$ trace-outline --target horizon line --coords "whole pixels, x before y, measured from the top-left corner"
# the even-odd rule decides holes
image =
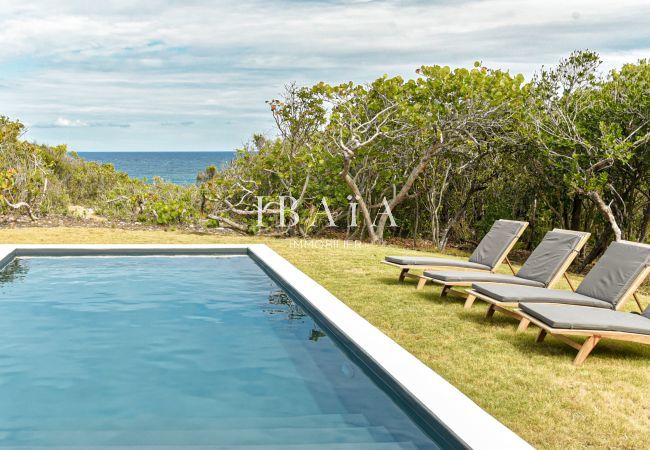
[[[235,153],[237,150],[208,150],[186,149],[164,149],[162,150],[68,150],[68,153],[74,152],[78,154],[87,153],[174,153],[185,152],[192,153],[190,152],[200,153],[198,152],[207,153]]]

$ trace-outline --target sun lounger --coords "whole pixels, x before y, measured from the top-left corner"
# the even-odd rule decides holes
[[[465,307],[469,308],[476,299],[482,300],[490,304],[487,315],[491,317],[496,310],[517,318],[522,317],[517,308],[533,304],[561,304],[610,310],[616,310],[622,308],[630,296],[634,296],[640,309],[644,309],[635,293],[650,272],[650,245],[626,241],[612,243],[597,263],[579,285],[575,292],[522,286],[489,285],[480,283],[473,284],[468,293]],[[529,322],[525,319],[520,322],[519,330],[525,330]]]
[[[503,284],[543,288],[554,286],[565,273],[567,269],[589,237],[590,233],[558,229],[554,229],[546,234],[543,240],[534,250],[516,275],[488,273],[480,273],[453,271],[425,271],[423,275],[434,283],[444,286],[440,296],[445,296],[450,289],[459,286],[471,286],[475,283]]]
[[[541,342],[549,334],[576,349],[578,353],[573,363],[577,365],[582,364],[601,339],[612,339],[616,340],[650,344],[650,306],[646,308],[642,315],[599,308],[568,305],[536,304],[522,304],[520,312],[523,317],[541,329],[536,341]],[[583,343],[577,342],[567,336],[588,337]]]
[[[449,269],[471,271],[495,272],[500,264],[505,260],[510,266],[507,255],[516,243],[528,225],[528,222],[505,220],[497,220],[489,231],[484,237],[467,261],[454,259],[417,256],[386,256],[382,263],[396,267],[400,269],[399,281],[403,281],[407,277],[417,278],[419,280],[417,288],[421,289],[428,280],[416,274],[408,273],[413,269],[427,270],[432,269],[444,270]]]

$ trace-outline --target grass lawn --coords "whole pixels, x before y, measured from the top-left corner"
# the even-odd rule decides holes
[[[300,248],[295,244],[301,241],[244,237],[232,237],[161,231],[128,231],[116,229],[60,228],[0,229],[1,243],[266,243],[318,282],[471,398],[478,404],[537,448],[650,448],[650,346],[635,344],[603,341],[582,367],[573,367],[574,350],[551,337],[539,346],[533,342],[537,331],[532,327],[527,333],[515,334],[515,321],[497,314],[493,323],[484,320],[485,304],[479,301],[471,311],[465,311],[461,301],[453,298],[440,299],[439,290],[429,285],[422,291],[415,291],[413,281],[402,284],[397,283],[398,270],[378,263],[387,254],[406,254],[410,252],[393,247],[367,245],[344,247],[341,241],[310,241],[314,248]],[[631,310],[636,306],[632,299],[626,307]],[[650,298],[646,295],[641,298],[646,305]]]

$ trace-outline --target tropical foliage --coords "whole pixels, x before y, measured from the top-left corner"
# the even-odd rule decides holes
[[[441,249],[450,241],[476,240],[499,216],[530,220],[531,224],[526,243],[531,248],[547,230],[555,226],[592,231],[597,240],[586,262],[595,259],[611,239],[649,240],[650,200],[650,66],[645,59],[601,75],[599,59],[595,52],[575,52],[553,69],[543,68],[529,84],[522,77],[476,65],[470,70],[436,66],[419,68],[416,80],[382,77],[367,86],[350,83],[334,86],[321,83],[311,87],[288,86],[282,98],[269,102],[281,136],[271,141],[257,136],[230,167],[216,175],[207,189],[214,193],[207,207],[221,224],[244,231],[257,232],[257,196],[264,195],[264,204],[283,195],[293,195],[301,220],[297,227],[271,227],[272,232],[309,234],[327,229],[333,222],[348,234],[378,242],[389,236],[430,239]],[[278,225],[278,204],[265,211],[264,224]],[[329,218],[320,199],[327,198]],[[389,207],[393,217],[383,214]]]
[[[255,136],[222,171],[212,166],[197,176],[196,186],[176,186],[157,179],[150,182],[134,180],[108,166],[85,161],[67,152],[65,146],[49,147],[22,141],[23,126],[4,117],[0,121],[0,209],[4,215],[24,214],[35,220],[46,213],[65,213],[71,204],[93,208],[98,215],[121,220],[136,220],[159,224],[198,224],[227,227],[243,233],[310,236],[337,228],[351,237],[380,242],[391,236],[431,240],[441,250],[451,241],[474,241],[480,237],[497,217],[523,218],[531,222],[525,245],[533,246],[547,230],[555,226],[592,231],[597,238],[587,262],[599,255],[611,239],[648,240],[650,216],[650,65],[645,59],[602,74],[598,54],[587,51],[573,53],[553,68],[542,68],[529,83],[522,76],[483,67],[479,62],[471,69],[424,65],[413,79],[383,76],[368,84],[346,83],[334,86],[322,83],[307,88],[289,84],[281,98],[268,101],[278,132],[275,137]]]
[[[53,147],[31,143],[21,139],[24,129],[23,124],[0,116],[0,213],[4,216],[28,215],[34,221],[47,214],[70,214],[70,206],[83,206],[102,216],[123,221],[141,221],[161,224],[190,223],[198,217],[197,210],[198,188],[194,186],[187,187],[179,186],[154,179],[152,183],[130,178],[127,174],[115,171],[112,165],[87,161],[68,151],[65,145]]]

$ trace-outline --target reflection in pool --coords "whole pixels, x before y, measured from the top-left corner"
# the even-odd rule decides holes
[[[68,257],[19,259],[11,263],[0,275],[0,399],[0,446],[50,446],[54,448],[101,446],[160,446],[226,448],[237,446],[267,446],[276,448],[399,449],[438,447],[331,337],[248,257]]]

